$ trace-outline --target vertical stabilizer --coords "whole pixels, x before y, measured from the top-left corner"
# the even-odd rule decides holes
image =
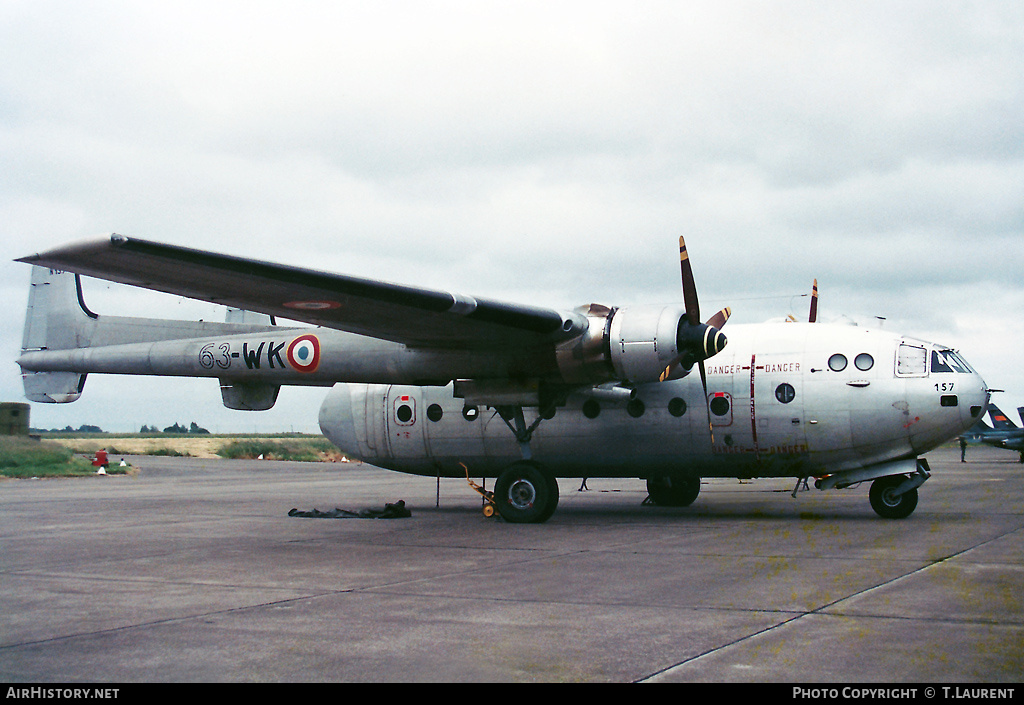
[[[60,350],[88,346],[93,321],[97,316],[86,307],[82,299],[80,281],[76,274],[34,265],[32,271],[30,289],[21,353],[40,350]],[[26,397],[31,401],[50,403],[66,403],[79,399],[87,375],[73,372],[33,372],[24,370],[22,374]]]
[[[990,403],[988,407],[989,414],[993,424],[993,427],[997,430],[1012,430],[1017,428],[1009,418],[997,407]]]

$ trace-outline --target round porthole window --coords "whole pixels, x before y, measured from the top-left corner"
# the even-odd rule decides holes
[[[600,413],[600,404],[592,398],[583,403],[582,412],[587,418],[592,419],[596,418]]]
[[[795,397],[795,389],[791,384],[783,383],[776,388],[775,393],[776,399],[783,404],[791,403]]]
[[[729,413],[730,405],[728,398],[724,397],[714,397],[710,403],[710,411],[717,416],[724,416]]]
[[[686,413],[687,407],[685,400],[676,396],[675,398],[671,399],[668,405],[668,410],[671,415],[675,417],[681,417]]]
[[[396,409],[396,417],[399,422],[404,423],[408,423],[412,419],[413,415],[412,408],[408,405],[403,404]]]
[[[856,356],[854,363],[857,368],[862,371],[866,371],[872,368],[874,363],[873,357],[867,353],[862,353]]]
[[[848,361],[845,355],[836,353],[831,356],[828,361],[828,365],[831,370],[838,372],[843,370],[847,367]]]
[[[440,421],[443,416],[443,410],[441,406],[437,404],[431,404],[427,410],[427,416],[430,421],[435,422]]]
[[[479,411],[478,407],[474,406],[466,405],[463,409],[463,414],[464,418],[468,421],[475,421],[479,415]]]
[[[645,406],[641,399],[633,399],[628,402],[627,407],[627,413],[634,418],[639,418],[645,413]]]

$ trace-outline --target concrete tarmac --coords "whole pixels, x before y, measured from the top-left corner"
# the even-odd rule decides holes
[[[1018,683],[1024,673],[1024,468],[1013,451],[971,447],[963,464],[955,447],[928,455],[934,476],[921,489],[917,512],[905,520],[882,520],[868,506],[867,485],[844,491],[802,491],[793,499],[791,481],[707,480],[695,505],[681,510],[643,506],[643,482],[590,479],[582,492],[579,480],[562,480],[560,508],[546,525],[514,525],[482,516],[480,499],[463,481],[410,477],[359,464],[322,464],[131,457],[137,476],[0,481],[0,680],[7,682],[652,682],[914,683],[919,684]],[[413,517],[401,519],[289,517],[288,510],[375,509],[404,498]]]

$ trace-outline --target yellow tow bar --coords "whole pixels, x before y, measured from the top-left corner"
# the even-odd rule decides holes
[[[493,492],[487,490],[482,486],[472,480],[469,476],[469,472],[468,468],[465,464],[460,462],[460,464],[465,471],[467,481],[471,488],[483,497],[485,501],[483,508],[483,512],[484,516],[489,518],[498,515],[496,504],[495,505]]]

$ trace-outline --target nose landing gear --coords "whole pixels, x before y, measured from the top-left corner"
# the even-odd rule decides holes
[[[880,517],[892,519],[902,519],[912,514],[918,504],[918,495],[917,488],[901,489],[904,484],[913,481],[904,476],[887,476],[875,480],[870,487],[869,500],[872,507]]]

